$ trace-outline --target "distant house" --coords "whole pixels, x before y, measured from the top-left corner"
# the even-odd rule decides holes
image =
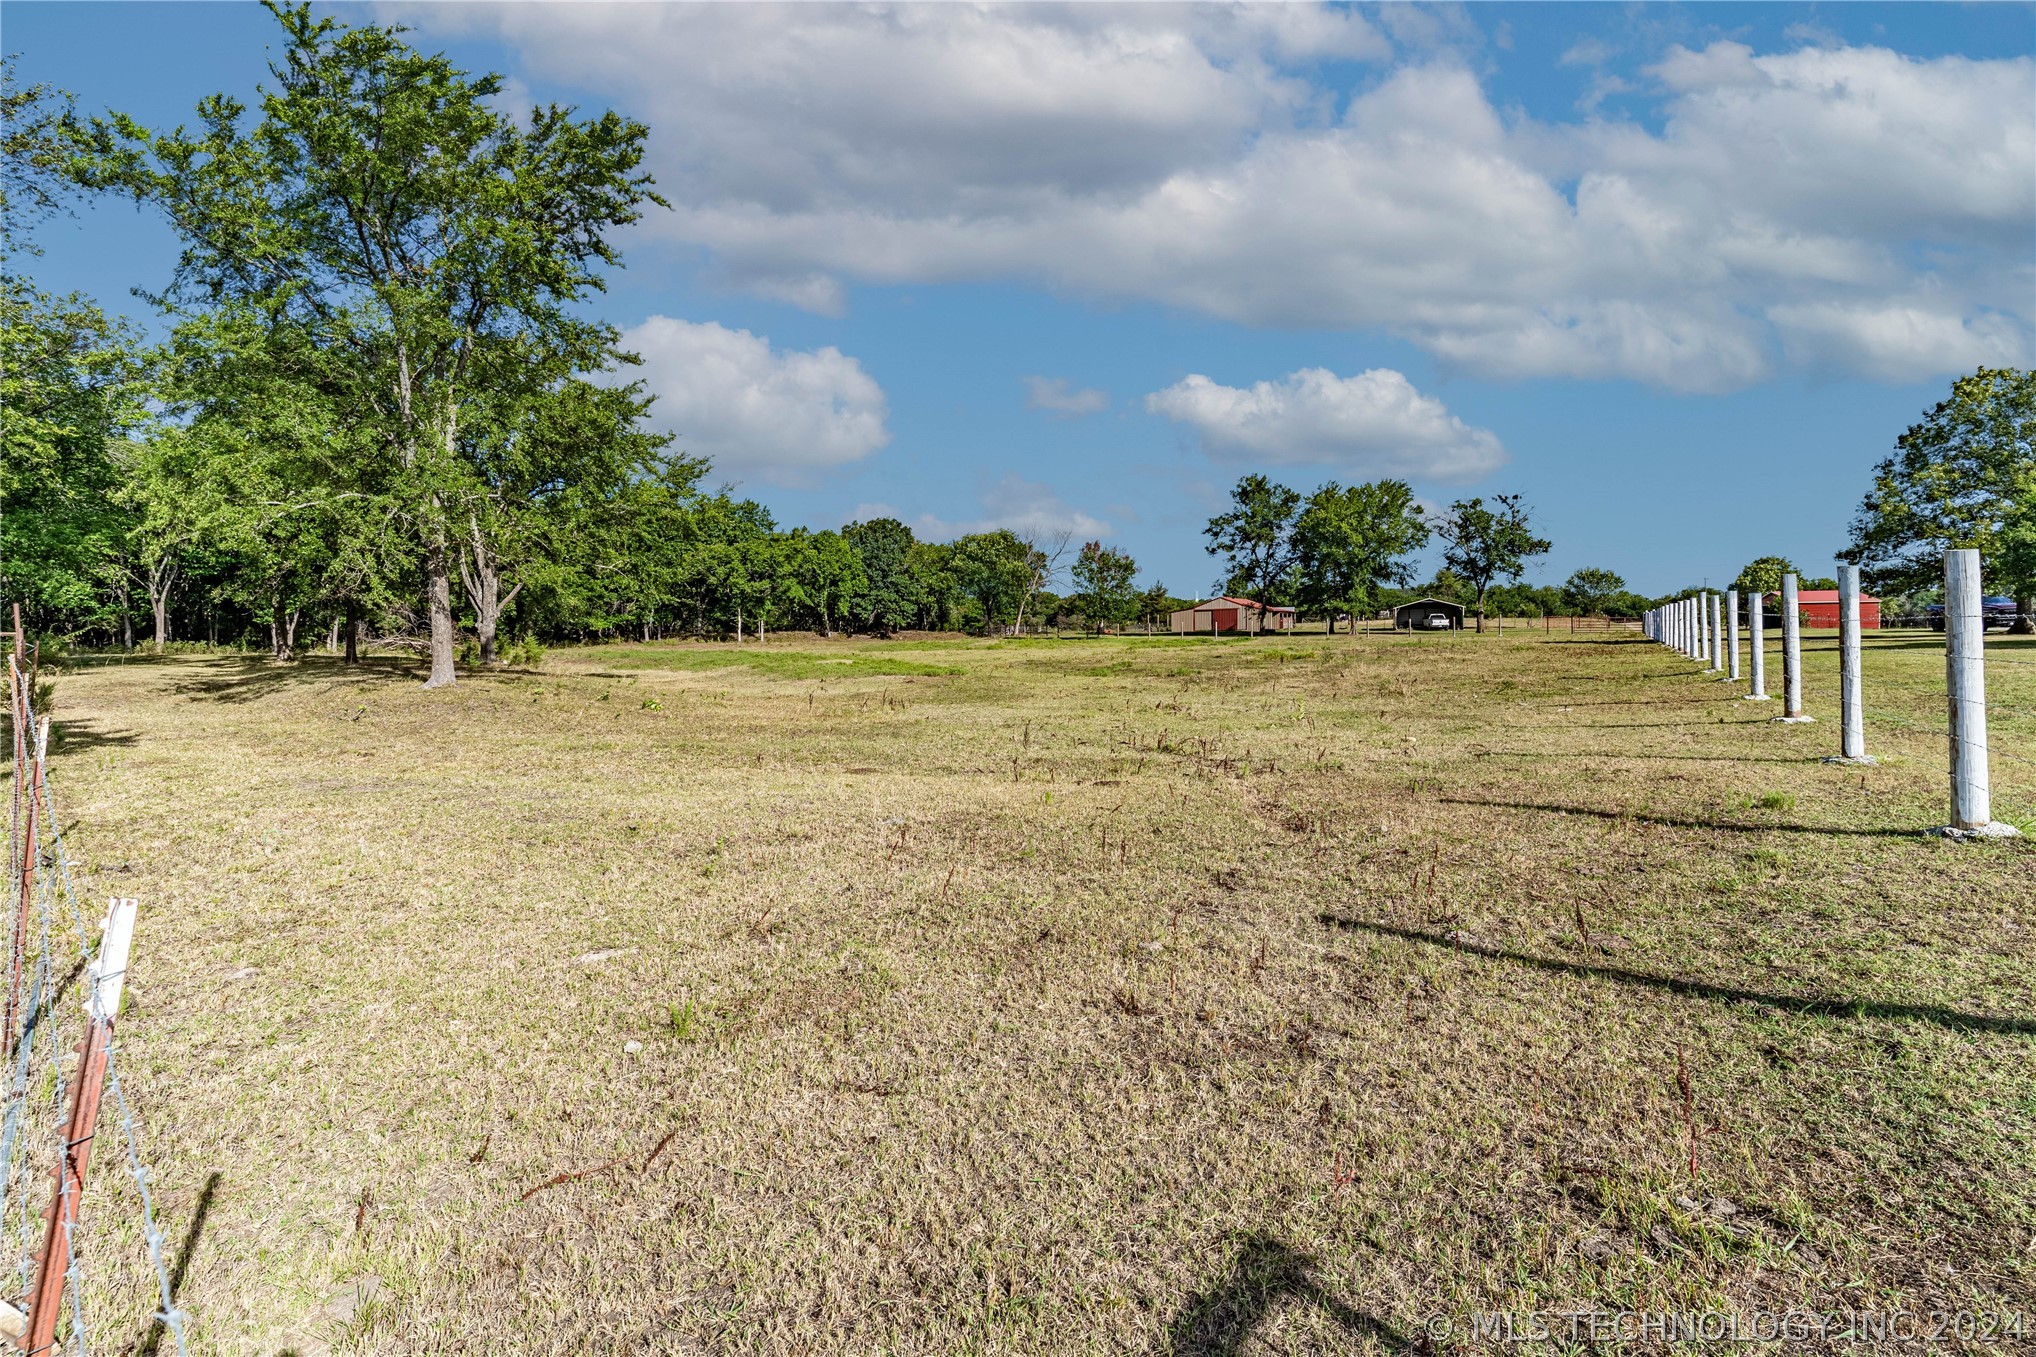
[[[1804,627],[1836,629],[1840,626],[1840,596],[1838,590],[1798,590],[1798,607]],[[1878,598],[1862,593],[1860,597],[1860,621],[1862,630],[1880,630],[1880,604]],[[1778,617],[1781,604],[1779,592],[1767,595]]]
[[[1393,610],[1394,628],[1407,630],[1462,629],[1465,612],[1463,605],[1451,601],[1428,598],[1422,598],[1400,605]]]
[[[1260,631],[1260,607],[1256,601],[1246,598],[1225,596],[1170,613],[1170,630],[1177,634],[1240,632],[1250,634]],[[1292,631],[1297,616],[1293,608],[1273,606],[1264,609],[1264,630],[1270,632]]]

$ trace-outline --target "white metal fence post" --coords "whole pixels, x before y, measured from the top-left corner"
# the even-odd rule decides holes
[[[1825,759],[1827,763],[1872,764],[1878,761],[1866,753],[1863,726],[1863,697],[1861,663],[1860,573],[1859,566],[1840,564],[1838,568],[1840,639],[1841,712],[1842,716],[1841,751],[1838,756]]]
[[[1754,591],[1749,597],[1749,691],[1745,700],[1764,701],[1769,700],[1765,685],[1764,591]]]
[[[1976,549],[1946,551],[1944,609],[1945,613],[1951,797],[1951,823],[1938,832],[1954,838],[2019,837],[2019,829],[1991,819],[1989,758],[1984,679],[1984,623],[1980,555]]]
[[[1726,600],[1729,672],[1725,675],[1725,681],[1736,682],[1741,678],[1740,615],[1740,595],[1737,589],[1727,591]]]
[[[1709,672],[1722,672],[1724,665],[1724,640],[1722,628],[1722,597],[1716,594],[1708,595],[1709,601],[1711,647],[1710,662],[1708,668]]]
[[[1773,720],[1782,723],[1812,723],[1814,719],[1804,714],[1802,702],[1799,591],[1798,577],[1792,572],[1783,578],[1782,615],[1784,648],[1784,715]]]

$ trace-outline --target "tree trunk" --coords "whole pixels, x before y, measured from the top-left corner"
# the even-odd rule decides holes
[[[326,650],[328,655],[337,656],[339,652],[340,644],[341,620],[339,616],[335,615],[331,622],[330,634]]]
[[[2017,618],[2011,626],[2010,633],[2024,635],[2036,633],[2036,598],[2024,596],[2016,599]]]
[[[288,661],[293,658],[292,644],[294,628],[294,613],[287,616],[281,602],[281,593],[272,594],[270,628],[273,659],[280,662]]]
[[[738,600],[736,611],[736,617],[735,640],[736,644],[739,648],[743,638],[745,624],[741,605]]]
[[[350,598],[345,604],[344,643],[344,664],[354,665],[359,663],[358,644],[362,625],[357,602]]]
[[[434,531],[427,543],[424,562],[426,593],[430,630],[430,673],[423,687],[430,689],[454,686],[456,682],[455,661],[456,638],[451,604],[450,551],[440,529]]]
[[[130,654],[134,648],[133,631],[129,590],[124,580],[119,587],[122,649]]]
[[[481,664],[491,667],[499,663],[497,651],[500,618],[522,588],[520,580],[505,596],[502,592],[501,563],[481,529],[476,516],[469,515],[470,534],[468,548],[460,553],[460,567],[463,586],[475,616]]]

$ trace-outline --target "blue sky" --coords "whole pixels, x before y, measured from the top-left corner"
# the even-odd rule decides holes
[[[1582,565],[1610,566],[1643,592],[1728,579],[1746,559],[1775,552],[1825,571],[1876,461],[1957,374],[1983,363],[2030,365],[2036,303],[2036,9],[2026,5],[1530,5],[1357,8],[909,8],[519,5],[337,7],[343,17],[409,22],[416,42],[510,77],[512,96],[617,108],[651,124],[651,163],[675,208],[632,230],[601,312],[632,335],[668,427],[786,522],[825,526],[888,511],[933,536],[995,524],[1115,540],[1178,594],[1212,587],[1199,529],[1239,473],[1261,469],[1298,487],[1402,474],[1429,500],[1519,491],[1556,545],[1529,578],[1554,583]],[[265,75],[274,22],[253,4],[9,4],[0,38],[33,79],[165,125],[217,89],[249,98]],[[148,320],[129,290],[166,281],[176,244],[156,220],[104,201],[43,230],[39,280]]]

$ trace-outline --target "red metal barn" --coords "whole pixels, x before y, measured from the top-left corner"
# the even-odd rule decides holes
[[[1838,590],[1799,590],[1798,602],[1804,627],[1836,629],[1840,626],[1840,604]],[[1862,630],[1876,630],[1880,628],[1880,607],[1878,598],[1862,593],[1860,599],[1860,621]],[[1780,594],[1769,594],[1777,609],[1780,605]]]

